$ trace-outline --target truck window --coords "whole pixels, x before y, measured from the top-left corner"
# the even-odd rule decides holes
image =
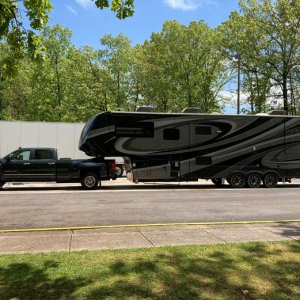
[[[164,129],[163,134],[163,138],[166,140],[179,140],[180,136],[180,132],[179,129],[173,128],[167,128],[169,129]]]
[[[44,159],[45,160],[50,159],[54,159],[53,155],[53,151],[52,150],[42,149],[38,149],[40,150],[35,150],[35,155],[34,159],[42,159],[40,160]]]
[[[18,160],[20,161],[25,160],[30,160],[30,158],[31,150],[22,150],[15,152],[12,156],[12,160]]]

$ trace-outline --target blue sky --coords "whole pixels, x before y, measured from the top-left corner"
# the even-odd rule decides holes
[[[132,44],[142,43],[151,36],[152,32],[157,32],[161,31],[164,21],[169,20],[176,20],[181,23],[186,24],[193,21],[205,20],[210,26],[215,27],[227,19],[231,11],[238,9],[238,0],[135,0],[136,7],[134,16],[125,20],[118,20],[112,12],[108,10],[99,10],[91,0],[52,0],[53,8],[50,20],[49,25],[59,24],[69,28],[73,31],[73,42],[78,46],[89,45],[95,48],[100,48],[99,39],[105,34],[111,34],[115,36],[121,33],[128,37],[132,42]]]

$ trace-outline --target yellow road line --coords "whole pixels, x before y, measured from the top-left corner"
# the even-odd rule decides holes
[[[111,225],[87,226],[75,226],[71,227],[43,228],[35,228],[13,229],[6,229],[0,230],[0,233],[19,232],[28,232],[49,231],[60,231],[73,230],[96,229],[118,228],[122,228],[139,227],[139,228],[146,227],[152,227],[165,226],[163,227],[171,226],[175,226],[198,225],[226,225],[249,224],[268,224],[277,223],[281,224],[288,223],[300,223],[300,218],[295,220],[286,220],[254,221],[241,221],[207,222],[198,222],[176,223],[168,223],[146,224]]]

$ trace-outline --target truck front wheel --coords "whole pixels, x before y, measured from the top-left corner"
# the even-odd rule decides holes
[[[88,190],[92,190],[97,188],[99,184],[99,177],[96,173],[90,172],[83,174],[83,176],[81,178],[81,184],[84,189]]]

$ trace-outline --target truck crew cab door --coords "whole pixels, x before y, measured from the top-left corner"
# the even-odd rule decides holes
[[[32,150],[30,149],[20,149],[16,151],[15,151],[9,155],[5,164],[3,172],[3,179],[6,180],[18,181],[19,180],[27,180],[28,168],[30,166],[30,162],[32,155]]]
[[[10,154],[7,162],[6,162],[3,174],[3,180],[22,181],[41,181],[56,180],[56,153],[51,149],[20,149]]]
[[[51,149],[35,149],[33,152],[33,158],[30,162],[30,169],[32,172],[32,179],[36,180],[55,181],[56,179],[56,167],[57,163],[55,150]]]

